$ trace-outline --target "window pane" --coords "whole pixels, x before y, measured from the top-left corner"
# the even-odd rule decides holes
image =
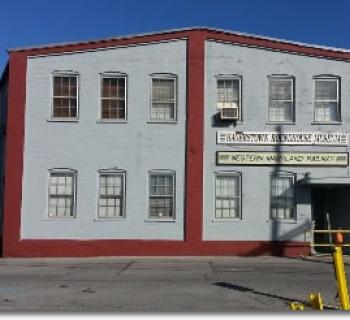
[[[149,215],[150,217],[159,218],[169,218],[173,217],[174,203],[174,190],[173,186],[174,182],[174,174],[155,174],[151,173],[149,179]]]
[[[73,76],[71,77],[67,77],[55,76],[53,79],[53,111],[52,113],[53,117],[77,117],[77,77]]]
[[[239,87],[240,83],[239,79],[218,79],[217,82],[217,108],[232,107],[238,107],[239,105],[239,92],[240,88]]]
[[[125,78],[102,78],[102,97],[107,99],[102,99],[101,104],[101,117],[104,119],[125,119],[125,96],[124,92],[125,88]],[[119,93],[122,92],[122,96],[120,98]]]
[[[292,100],[292,82],[291,80],[275,79],[270,79],[270,86],[269,99],[272,100]]]
[[[224,218],[239,218],[240,214],[240,193],[239,176],[227,175],[229,176],[218,175],[215,182],[216,192],[216,199],[215,203],[216,207],[215,212],[215,216],[217,219]]]
[[[175,89],[175,79],[161,79],[153,78],[152,81],[152,102],[150,118],[153,120],[164,121],[175,120],[175,108],[176,104]]]
[[[175,84],[175,80],[173,79],[152,79],[152,98],[155,100],[171,100],[175,98],[175,90],[174,86]]]
[[[99,181],[99,213],[98,211],[99,218],[104,218],[123,217],[124,189],[124,173],[109,173],[107,174],[100,174]]]
[[[75,177],[73,173],[59,173],[51,172],[49,179],[49,211],[48,216],[51,218],[56,218],[73,217],[74,215],[73,211],[74,205],[74,181]]]
[[[316,80],[315,83],[315,99],[318,100],[337,100],[337,80]]]
[[[69,77],[62,77],[61,84],[61,95],[64,96],[69,96],[70,94],[70,88],[69,83],[70,85],[70,81]]]
[[[55,96],[62,96],[62,89],[61,91],[62,85],[62,78],[60,77],[54,77],[53,82],[54,93],[52,94]]]
[[[74,77],[69,78],[70,80],[70,89],[69,96],[74,97],[76,97],[77,93],[77,87],[76,78]]]
[[[125,119],[125,110],[126,106],[125,93],[125,87],[126,79],[123,77],[117,77],[113,78],[107,77],[109,78],[102,78],[101,103],[101,119]]]
[[[295,215],[294,187],[293,180],[293,176],[276,176],[271,178],[271,197],[270,201],[271,211],[271,219],[293,219]]]
[[[320,102],[316,101],[315,104],[315,121],[321,121],[319,122],[328,121],[338,121],[338,103],[336,102]]]
[[[173,210],[173,199],[169,197],[165,198],[151,197],[150,200],[150,217],[163,218],[171,218],[173,214],[172,212]]]
[[[151,119],[154,120],[174,120],[175,118],[175,113],[174,115],[175,109],[174,103],[155,103],[155,101],[152,105],[151,115]]]
[[[110,78],[102,78],[102,97],[109,97],[110,95]]]
[[[292,122],[293,120],[293,104],[292,102],[274,101],[270,101],[269,106],[269,121],[288,121]]]

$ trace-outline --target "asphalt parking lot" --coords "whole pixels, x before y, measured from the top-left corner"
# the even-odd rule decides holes
[[[288,302],[293,301],[307,301],[308,293],[320,291],[326,304],[335,306],[339,304],[336,298],[336,286],[332,264],[328,258],[314,258],[305,260],[301,258],[256,257],[252,258],[234,257],[204,257],[152,258],[127,257],[123,258],[65,259],[0,259],[0,311],[77,311],[84,312],[88,311],[149,312],[220,312],[289,311]],[[350,274],[350,268],[347,264],[347,274]]]

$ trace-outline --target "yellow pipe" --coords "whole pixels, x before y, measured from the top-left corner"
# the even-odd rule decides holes
[[[346,233],[350,233],[350,230],[343,230],[340,229],[336,230],[314,230],[311,232],[316,233],[339,233],[337,232]]]
[[[347,281],[343,259],[342,250],[340,245],[335,245],[334,248],[333,255],[333,259],[338,289],[340,304],[342,310],[350,310],[349,293],[348,294]]]
[[[313,246],[324,247],[332,247],[335,245],[331,244],[313,244]],[[344,247],[350,247],[350,244],[343,244],[345,245],[341,245]]]

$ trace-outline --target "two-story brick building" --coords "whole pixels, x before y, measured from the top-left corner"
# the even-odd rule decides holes
[[[350,209],[350,181],[348,157],[350,120],[350,50],[330,48],[220,30],[199,27],[93,41],[13,49],[9,51],[9,61],[0,83],[1,120],[6,126],[6,133],[1,141],[5,162],[1,170],[4,177],[3,234],[3,254],[7,257],[144,255],[255,255],[266,254],[295,255],[308,253],[309,231],[313,220],[317,228],[347,228],[350,223],[347,213]]]

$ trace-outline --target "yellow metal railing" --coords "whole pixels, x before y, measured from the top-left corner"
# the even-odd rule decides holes
[[[314,235],[317,234],[335,234],[339,233],[344,234],[350,234],[350,230],[322,230],[312,229],[308,231],[307,230],[307,234],[309,231],[311,234],[310,239],[311,237],[311,241],[306,243],[309,244],[312,249],[314,249],[314,247],[333,247],[336,241],[332,242],[334,243],[315,243],[314,240]],[[346,244],[345,245],[343,242],[342,247],[350,247],[350,243]]]

